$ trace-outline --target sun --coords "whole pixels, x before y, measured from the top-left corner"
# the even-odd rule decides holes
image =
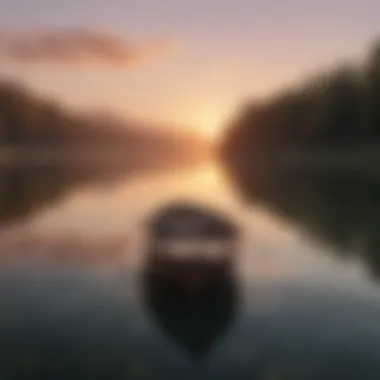
[[[206,116],[202,118],[201,122],[199,123],[200,127],[200,132],[204,135],[206,139],[213,141],[217,141],[222,137],[223,133],[223,122],[220,117],[209,115],[211,116]]]

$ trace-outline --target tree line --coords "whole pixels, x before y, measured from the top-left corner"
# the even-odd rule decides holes
[[[112,114],[104,113],[95,110],[91,112],[74,112],[57,101],[42,97],[37,95],[28,88],[16,82],[0,81],[0,146],[33,147],[65,147],[76,146],[80,148],[84,145],[118,148],[136,149],[145,153],[154,152],[161,152],[161,154],[184,155],[198,149],[201,143],[200,138],[194,134],[177,131],[173,132],[165,132],[165,128],[141,128],[134,122],[129,122]]]
[[[56,101],[51,100],[37,96],[24,86],[14,82],[2,81],[0,84],[0,145],[23,147],[58,146],[64,146],[81,143],[99,143],[116,142],[128,138],[127,134],[120,131],[116,131],[111,128],[101,130],[96,128],[85,119],[71,112]]]
[[[43,100],[31,94],[21,86],[8,82],[2,82],[0,85],[0,143],[11,145],[27,145],[59,143],[63,143],[63,133],[65,125],[71,123],[57,104],[51,103]]]
[[[225,136],[222,148],[223,152],[233,156],[242,152],[272,151],[282,149],[293,149],[348,148],[380,143],[380,42],[372,48],[362,65],[343,65],[313,77],[279,92],[260,102],[252,102],[243,107],[238,115],[230,125]]]

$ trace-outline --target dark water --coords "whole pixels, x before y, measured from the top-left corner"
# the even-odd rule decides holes
[[[61,167],[5,168],[0,170],[0,261],[0,301],[3,306],[0,312],[0,379],[207,379],[380,379],[380,337],[380,226],[380,179],[357,174],[284,173],[264,171],[243,177],[237,176],[229,183],[219,167],[209,164],[201,167],[161,172],[127,174],[115,170],[74,172]],[[144,228],[146,220],[161,205],[183,199],[214,206],[228,213],[242,231],[232,270],[210,282],[198,296],[188,296],[164,277],[157,278],[147,270],[147,247]]]

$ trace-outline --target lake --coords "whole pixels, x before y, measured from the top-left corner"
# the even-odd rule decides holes
[[[127,173],[116,170],[69,170],[58,165],[3,167],[0,171],[0,250],[1,254],[0,297],[3,306],[0,316],[1,355],[0,370],[1,379],[234,379],[357,379],[380,379],[380,180],[356,173],[344,174],[271,172],[267,169],[239,177],[228,175],[219,165],[208,163],[194,167]],[[232,275],[216,285],[200,302],[183,300],[168,289],[155,287],[144,274],[146,253],[145,222],[161,206],[184,200],[218,208],[230,216],[241,232]]]

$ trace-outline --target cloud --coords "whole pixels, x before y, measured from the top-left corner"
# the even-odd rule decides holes
[[[143,43],[134,43],[112,33],[90,29],[51,29],[15,31],[0,29],[0,59],[21,64],[61,64],[77,66],[84,65],[89,65],[110,67],[128,67],[172,52],[174,45],[169,41],[154,41]]]

